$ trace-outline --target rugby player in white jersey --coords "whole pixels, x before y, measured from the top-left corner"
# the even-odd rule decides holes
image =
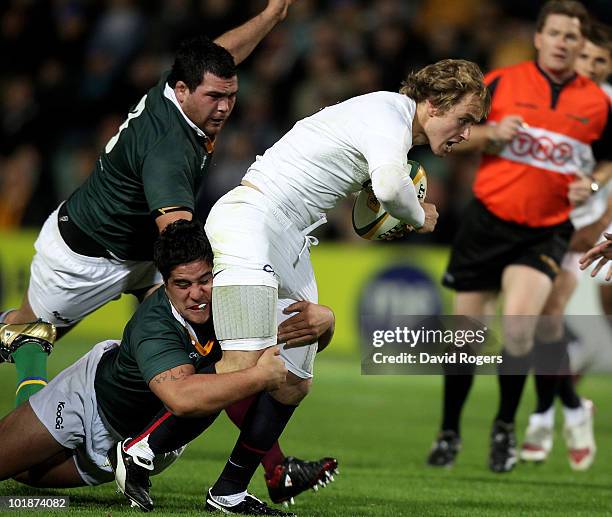
[[[595,25],[592,37],[593,41],[587,41],[576,65],[576,71],[588,76],[599,85],[612,101],[612,86],[607,80],[612,72],[612,30],[609,26]],[[612,315],[612,285],[603,279],[601,274],[595,277],[600,283],[599,287],[600,297],[603,312],[607,315]],[[612,203],[610,193],[612,185],[608,184],[607,191],[599,199],[603,199],[607,193],[608,203],[607,207],[608,223],[606,233],[612,233]],[[606,212],[599,222],[603,224],[605,220]]]
[[[214,251],[213,316],[216,334],[223,350],[223,358],[217,365],[217,372],[231,372],[253,364],[266,348],[276,345],[277,306],[286,307],[299,300],[317,302],[317,289],[308,248],[318,242],[309,232],[326,222],[325,214],[342,199],[360,190],[366,181],[371,180],[374,192],[385,211],[421,232],[432,232],[438,216],[434,205],[418,201],[407,167],[407,155],[413,145],[429,144],[435,155],[447,155],[454,144],[469,139],[471,127],[489,113],[490,100],[481,72],[475,64],[461,60],[444,60],[409,74],[399,93],[377,92],[353,98],[322,110],[300,121],[283,137],[252,164],[240,185],[218,201],[213,208],[206,223],[206,231]],[[245,418],[241,434],[219,479],[209,491],[206,505],[210,509],[229,511],[241,501],[261,455],[280,435],[295,408],[309,391],[317,345],[315,337],[301,347],[281,348],[281,354],[289,371],[286,383],[278,390],[261,393]]]
[[[567,444],[569,465],[576,470],[584,470],[590,467],[595,458],[596,448],[593,431],[592,401],[581,400],[575,389],[574,382],[569,373],[569,358],[566,345],[573,339],[564,323],[565,310],[577,286],[580,272],[580,259],[584,252],[591,248],[605,230],[612,231],[609,226],[612,221],[612,200],[609,182],[600,184],[593,181],[589,199],[575,207],[569,216],[576,230],[571,239],[568,250],[563,259],[560,271],[554,281],[553,288],[547,300],[538,331],[538,340],[543,343],[560,342],[564,351],[560,369],[566,374],[555,377],[548,375],[536,375],[535,383],[537,396],[536,410],[530,417],[520,455],[523,461],[545,461],[552,449],[554,429],[554,399],[557,394],[562,402],[565,420],[564,435]],[[610,95],[612,91],[605,81],[612,71],[612,42],[609,29],[601,25],[594,24],[586,41],[576,60],[574,68],[580,74],[588,77],[598,84]],[[601,285],[602,305],[606,314],[612,314],[612,292],[610,285]],[[604,305],[607,298],[608,306]]]

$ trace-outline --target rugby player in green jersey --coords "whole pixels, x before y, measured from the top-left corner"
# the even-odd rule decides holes
[[[244,24],[222,35],[214,43],[202,36],[183,42],[176,55],[171,71],[162,75],[159,83],[148,91],[130,112],[118,131],[107,143],[87,181],[53,212],[46,221],[35,244],[36,253],[32,261],[29,287],[20,308],[0,314],[0,332],[6,330],[3,324],[26,324],[39,320],[54,323],[59,337],[87,315],[123,293],[135,294],[141,300],[152,287],[162,283],[152,261],[153,243],[161,229],[174,220],[192,218],[197,191],[210,163],[216,137],[232,112],[238,89],[236,65],[246,58],[266,34],[285,17],[293,0],[268,0],[267,6],[261,13]],[[46,351],[34,342],[18,349],[0,351],[0,360],[15,362],[18,376],[17,405],[46,384]],[[36,333],[36,325],[28,327]]]
[[[102,341],[76,363],[59,374],[48,385],[0,421],[0,438],[3,443],[0,453],[0,479],[11,477],[35,486],[73,486],[102,483],[114,479],[110,465],[106,465],[106,452],[118,438],[124,438],[140,430],[164,407],[181,416],[214,417],[223,408],[249,395],[276,386],[285,379],[286,370],[277,352],[272,352],[255,368],[231,374],[214,375],[214,364],[221,356],[215,342],[210,316],[212,251],[199,222],[178,221],[163,231],[155,247],[155,261],[165,278],[164,287],[156,290],[140,306],[125,328],[122,341]],[[156,465],[164,465],[165,458],[157,458]]]
[[[266,8],[257,16],[211,42],[205,38],[196,38],[183,43],[177,54],[171,71],[137,103],[114,136],[109,140],[88,180],[47,219],[35,244],[36,251],[31,268],[30,285],[20,308],[0,315],[0,362],[14,362],[17,370],[17,406],[47,384],[46,361],[55,337],[38,320],[54,323],[59,337],[88,314],[124,293],[135,294],[141,300],[162,280],[152,261],[153,242],[162,228],[178,219],[191,219],[197,191],[211,159],[216,137],[233,110],[238,87],[235,64],[245,59],[265,35],[280,21],[284,19],[293,0],[269,0]],[[295,460],[286,466],[284,456],[276,443],[264,463],[268,479],[278,479],[274,472],[280,467],[283,471],[312,463]],[[249,407],[236,407],[234,418],[240,420]]]
[[[164,286],[154,292],[143,302],[125,328],[122,341],[102,341],[76,363],[59,374],[48,385],[0,421],[0,479],[12,478],[35,487],[68,487],[99,484],[113,480],[117,457],[107,461],[107,450],[115,451],[114,443],[148,430],[148,437],[132,439],[138,454],[129,455],[156,474],[168,466],[181,454],[185,444],[207,428],[223,408],[263,390],[275,389],[284,381],[287,372],[276,347],[266,352],[254,367],[227,374],[215,374],[214,364],[222,354],[215,337],[211,318],[212,252],[200,222],[177,221],[163,231],[155,246],[154,261],[164,279]],[[162,436],[166,443],[158,445],[150,431],[152,421],[162,430],[177,431],[166,426],[178,417],[182,427],[173,444],[168,443],[168,434]],[[249,494],[242,505],[243,514],[283,515]],[[44,324],[48,329],[47,338],[52,334],[51,324]]]

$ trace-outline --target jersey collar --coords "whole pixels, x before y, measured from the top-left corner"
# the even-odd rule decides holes
[[[214,147],[214,142],[197,126],[186,116],[181,107],[176,97],[174,90],[166,82],[164,90],[164,96],[170,100],[176,107],[185,120],[188,124],[196,133],[200,137],[204,138],[206,149],[210,153]]]
[[[544,78],[548,81],[550,85],[560,89],[564,87],[573,81],[577,78],[578,75],[575,71],[569,78],[564,81],[560,83],[555,82],[544,70],[538,63],[538,62],[534,60],[534,63],[537,69]]]
[[[190,323],[182,316],[174,306],[171,301],[167,293],[165,293],[167,299],[170,306],[173,317],[186,329],[194,346],[198,343],[197,333]]]

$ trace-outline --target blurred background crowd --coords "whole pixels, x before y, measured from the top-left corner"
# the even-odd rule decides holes
[[[179,40],[201,32],[213,38],[248,19],[263,8],[266,1],[220,0],[6,0],[0,8],[0,54],[4,63],[0,86],[0,230],[41,225],[48,214],[87,178],[101,149],[125,118],[128,111],[171,65]],[[216,199],[238,183],[255,156],[274,143],[297,120],[345,98],[377,90],[397,91],[407,71],[443,58],[466,58],[477,62],[484,71],[531,58],[534,23],[541,1],[525,0],[296,0],[288,16],[238,69],[240,90],[236,108],[218,139],[214,160],[199,201],[204,214]],[[425,238],[426,242],[449,243],[470,193],[477,157],[456,155],[443,160],[434,157],[423,147],[412,150],[410,156],[424,164],[429,180],[428,200],[436,204],[441,215],[437,231]],[[347,204],[333,214],[324,236],[331,239],[354,239]],[[612,1],[594,0],[583,2],[604,23],[612,23]]]

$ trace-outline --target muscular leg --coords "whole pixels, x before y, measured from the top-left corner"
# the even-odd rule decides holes
[[[212,486],[211,493],[215,496],[232,496],[245,492],[257,467],[264,456],[278,439],[296,407],[308,392],[311,383],[310,379],[302,379],[289,372],[284,386],[272,392],[263,392],[258,395],[246,414],[240,435],[227,463],[217,482]],[[218,373],[228,372],[247,368],[255,364],[262,351],[224,351],[223,358],[215,366]]]
[[[460,433],[460,418],[463,407],[468,396],[473,382],[473,375],[474,367],[470,365],[463,365],[459,367],[448,365],[445,370],[444,385],[443,416],[441,431],[454,431],[459,437]],[[454,314],[480,319],[491,312],[492,303],[497,295],[494,291],[483,291],[481,292],[458,292],[455,299]]]
[[[9,311],[5,314],[4,319],[1,323],[15,324],[32,322],[37,320],[38,316],[34,312],[30,305],[27,293],[27,291],[22,301],[22,304],[20,308]],[[57,327],[57,339],[59,339],[75,327],[79,323],[77,322],[73,324],[63,327]]]
[[[0,450],[0,481],[16,476],[35,468],[60,453],[64,453],[64,447],[56,441],[36,416],[29,403],[26,402],[11,412],[0,421],[0,442],[2,446]]]
[[[474,366],[461,364],[444,364],[443,410],[440,431],[430,451],[427,461],[429,465],[439,467],[448,467],[454,464],[456,454],[459,452],[461,444],[460,435],[460,421],[461,413],[470,391],[473,382]],[[482,291],[480,292],[460,292],[456,294],[454,311],[455,315],[479,319],[493,311],[496,295],[495,291]]]
[[[555,395],[563,385],[563,397],[569,406],[574,407],[579,400],[575,391],[568,371],[569,367],[569,359],[567,351],[567,340],[565,336],[564,317],[565,309],[577,285],[577,279],[573,272],[562,269],[554,282],[552,291],[547,300],[538,325],[537,334],[537,343],[534,356],[535,377],[537,396],[537,402],[536,413],[543,414],[549,411],[552,407]],[[565,372],[561,375],[553,375],[555,371]]]
[[[270,478],[273,476],[275,468],[283,462],[285,458],[285,456],[277,440],[262,459],[261,463],[264,469],[266,477]],[[232,422],[241,430],[242,425],[248,411],[256,399],[257,397],[253,396],[234,404],[226,409],[226,413]]]
[[[8,312],[3,315],[2,328],[17,324],[17,328],[12,328],[13,336],[15,332],[22,334],[19,338],[19,347],[10,354],[11,360],[15,363],[17,380],[16,391],[16,406],[23,404],[32,395],[44,387],[48,383],[47,368],[48,348],[47,352],[36,339],[31,340],[26,336],[33,336],[23,327],[19,328],[19,324],[34,323],[37,319],[31,308],[26,294],[20,309]],[[53,332],[55,332],[49,324],[35,324],[36,328],[48,328],[48,344],[52,345],[54,341]],[[16,339],[13,344],[17,343]]]
[[[609,317],[612,316],[612,283],[605,284],[601,284],[599,287],[600,298],[602,309],[604,314],[608,315]]]
[[[82,486],[86,485],[79,473],[74,462],[72,452],[68,450],[64,450],[45,461],[13,477],[14,480],[33,487],[42,488],[68,488]]]
[[[37,317],[34,313],[30,305],[27,293],[26,293],[23,298],[21,307],[17,309],[11,311],[6,314],[4,320],[5,323],[25,323],[37,320]]]
[[[530,354],[533,344],[537,320],[552,289],[552,281],[546,274],[528,266],[520,265],[512,265],[505,269],[502,277],[504,328],[504,341],[503,362],[499,371],[500,402],[496,420],[509,424],[513,423],[520,400],[530,365]]]
[[[504,318],[503,327],[504,347],[502,353],[502,362],[498,368],[498,377],[500,393],[499,407],[492,426],[489,459],[489,468],[494,472],[501,473],[511,471],[517,463],[516,442],[514,427],[514,420],[531,363],[531,354],[538,317],[552,288],[552,281],[547,275],[533,268],[523,265],[513,265],[506,267],[502,275],[502,288],[504,299],[502,314]]]

